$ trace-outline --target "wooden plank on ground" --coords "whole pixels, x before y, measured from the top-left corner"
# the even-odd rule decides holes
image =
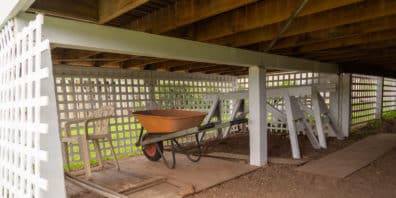
[[[240,160],[249,161],[249,155],[237,154],[232,153],[218,152],[214,152],[206,154],[203,156],[218,158],[223,158],[227,159]]]
[[[161,161],[157,162],[148,161],[144,156],[141,156],[130,158],[120,161],[120,164],[123,170],[127,172],[132,171],[146,176],[150,178],[158,176],[167,177],[167,182],[176,183],[180,183],[180,187],[184,188],[192,185],[195,193],[224,182],[248,173],[258,169],[259,167],[238,163],[232,162],[225,160],[210,158],[202,158],[198,163],[194,163],[188,160],[184,155],[176,154],[177,163],[175,169],[168,169]],[[166,157],[170,158],[170,152],[165,152]],[[146,190],[154,191],[153,187]],[[134,195],[138,193],[134,193],[129,195]]]
[[[97,184],[93,182],[75,177],[69,175],[65,175],[65,179],[70,182],[76,185],[86,189],[103,196],[111,198],[126,198],[128,197],[124,195],[110,189]]]
[[[298,166],[306,163],[309,161],[306,159],[296,159],[288,158],[274,157],[270,157],[269,159],[269,163],[275,164],[290,165],[294,165]]]
[[[370,136],[351,145],[341,150],[337,151],[322,158],[314,161],[312,161],[303,166],[297,168],[296,170],[309,173],[333,177],[340,178],[344,178],[350,175],[356,171],[366,166],[373,161],[377,159],[396,146],[396,134],[379,134]]]
[[[134,192],[140,191],[147,188],[157,185],[166,181],[166,178],[164,177],[154,177],[149,179],[148,179],[138,183],[132,184],[130,183],[125,185],[120,189],[119,190],[120,193],[130,194]]]
[[[248,162],[249,160],[249,155],[239,154],[230,153],[220,152],[213,152],[203,155],[206,157],[220,158],[225,159],[240,160]],[[269,163],[275,164],[294,165],[300,165],[304,164],[309,160],[303,159],[294,159],[288,158],[274,157],[270,157],[269,159]]]

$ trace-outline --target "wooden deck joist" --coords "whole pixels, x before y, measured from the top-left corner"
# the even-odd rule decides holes
[[[289,0],[264,0],[233,11],[225,13],[211,19],[203,21],[195,25],[194,40],[207,41],[234,34],[236,32],[241,32],[250,30],[272,24],[278,23],[288,19],[291,14],[299,5],[301,1]],[[311,0],[305,8],[305,9],[300,12],[299,16],[305,16],[347,5],[362,1],[360,0],[340,0],[336,1],[330,0]]]
[[[381,17],[366,21],[333,27],[328,29],[320,30],[283,38],[278,40],[277,44],[272,48],[272,52],[275,53],[280,49],[294,48],[295,47],[331,40],[340,38],[344,38],[353,36],[357,36],[361,34],[373,33],[375,32],[387,30],[396,29],[396,14],[391,16]],[[257,43],[256,49],[263,52],[264,46],[268,46],[269,42],[260,42],[260,47]]]

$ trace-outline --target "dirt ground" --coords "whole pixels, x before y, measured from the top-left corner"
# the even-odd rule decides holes
[[[251,173],[219,185],[194,195],[189,198],[226,197],[269,197],[273,198],[280,197],[301,197],[308,198],[320,197],[324,198],[331,197],[349,197],[353,198],[370,197],[376,197],[387,198],[396,197],[396,148],[384,156],[366,167],[356,172],[350,176],[344,179],[338,179],[322,176],[313,175],[295,171],[296,166],[290,165],[277,165],[271,164]],[[305,159],[315,159],[340,149],[369,135],[382,132],[396,132],[396,124],[395,120],[386,120],[381,127],[375,129],[367,127],[354,131],[348,139],[341,141],[331,138],[328,142],[328,149],[319,151],[312,149],[307,138],[301,137],[300,141],[301,150]],[[230,139],[223,143],[209,148],[208,152],[219,151],[240,154],[248,154],[248,137]],[[284,135],[271,135],[269,138],[270,149],[269,150],[270,156],[277,157],[286,157],[290,158],[291,154],[290,147],[288,143],[288,137]]]

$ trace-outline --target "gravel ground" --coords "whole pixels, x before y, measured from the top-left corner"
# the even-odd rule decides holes
[[[288,165],[269,165],[259,169],[256,171],[219,185],[194,195],[189,198],[234,197],[291,197],[296,198],[300,197],[309,198],[319,197],[323,198],[332,197],[349,197],[354,198],[377,197],[386,198],[396,197],[396,149],[394,149],[375,162],[344,179],[338,179],[322,176],[313,175],[295,171],[296,166]],[[348,145],[369,135],[381,132],[396,132],[396,122],[387,120],[380,128],[374,129],[367,127],[354,132],[348,139],[341,141],[334,139],[330,139],[328,143],[329,150],[321,151],[313,150],[306,138],[300,136],[301,150],[305,158],[310,159],[315,159],[340,149]],[[241,154],[248,154],[248,137],[239,137],[230,139],[220,144],[209,148],[208,152],[218,151],[219,152],[227,152]],[[284,135],[273,135],[269,137],[270,151],[270,156],[283,157],[290,157],[290,147],[288,141],[288,137]]]

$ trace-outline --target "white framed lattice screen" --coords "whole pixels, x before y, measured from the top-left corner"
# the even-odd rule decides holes
[[[377,104],[378,77],[356,74],[352,74],[351,103],[351,125],[355,125],[367,122],[376,119]]]
[[[51,76],[51,67],[48,40],[42,40],[41,28],[43,23],[43,17],[39,14],[36,19],[29,23],[20,32],[15,20],[11,20],[0,32],[0,197],[39,197],[48,196],[52,190],[56,191],[60,197],[64,197],[63,172],[59,158],[52,158],[60,153],[60,146],[59,139],[50,140],[54,131],[50,131],[52,125],[47,117],[50,113],[50,91],[49,87]],[[47,167],[51,167],[52,172],[43,172]],[[53,150],[45,150],[49,147],[56,148]],[[55,176],[59,181],[52,180]],[[54,108],[52,113],[56,113]]]
[[[210,102],[202,100],[203,96],[210,93],[227,92],[235,90],[236,84],[236,77],[198,74],[160,72],[98,68],[83,68],[57,65],[54,70],[59,117],[60,131],[63,132],[64,123],[69,120],[81,118],[85,118],[89,112],[104,105],[114,105],[116,110],[117,119],[112,120],[110,124],[116,152],[119,155],[136,155],[141,154],[140,148],[135,147],[139,131],[141,127],[137,120],[133,117],[129,115],[129,111],[150,109],[155,108],[170,109],[184,109],[200,111],[207,111],[210,107]],[[72,162],[79,162],[80,158],[77,145],[72,145],[68,148]],[[227,119],[230,112],[230,102],[225,102],[222,109],[223,113],[223,119]],[[72,128],[72,135],[76,135],[82,133],[81,126],[75,125]],[[101,143],[101,147],[104,148],[106,156],[110,156],[109,144],[105,143]],[[91,156],[94,157],[94,151],[91,144]],[[184,143],[189,139],[183,139]]]
[[[383,103],[382,101],[383,107],[382,105],[383,111],[382,109],[383,113],[385,113],[391,111],[396,111],[396,79],[386,78],[384,78],[383,97]]]

